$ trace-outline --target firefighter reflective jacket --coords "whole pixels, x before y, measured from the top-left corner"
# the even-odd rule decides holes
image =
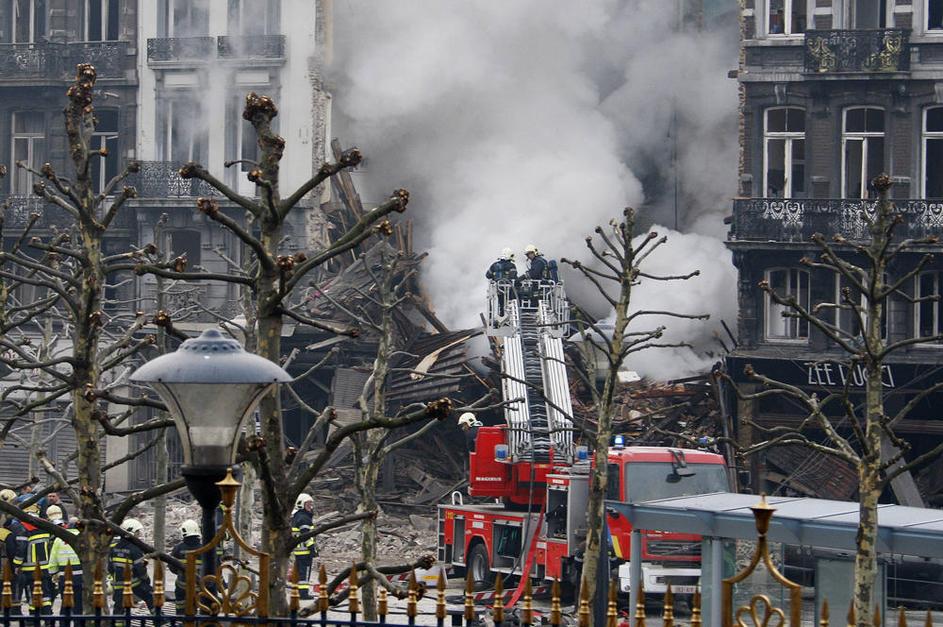
[[[116,591],[123,590],[125,581],[125,569],[131,569],[131,585],[132,589],[142,583],[150,584],[146,566],[144,562],[144,554],[142,550],[125,538],[114,540],[111,544],[109,560],[109,572],[113,579],[113,586]]]
[[[82,572],[80,559],[74,549],[70,545],[60,538],[56,538],[53,542],[50,552],[49,560],[50,572],[54,574],[60,571],[64,571],[67,565],[71,565],[73,575],[81,575]],[[74,535],[78,535],[78,530],[69,528],[68,531]]]
[[[198,549],[203,545],[200,536],[187,536],[173,548],[171,555],[182,562],[186,563],[186,553]],[[176,576],[175,589],[180,590],[185,589],[185,571],[176,567],[171,564],[170,569]],[[196,572],[198,578],[202,575],[202,566],[204,554],[196,555]]]
[[[25,534],[23,541],[18,542],[17,554],[20,560],[20,571],[31,573],[38,568],[43,571],[49,571],[49,551],[51,543],[51,536],[48,532],[41,530],[29,523],[22,523]]]
[[[292,528],[292,532],[295,537],[299,536],[310,531],[313,525],[313,514],[304,509],[299,509],[293,515],[291,520]],[[292,554],[297,557],[311,557],[317,554],[314,538],[310,538],[299,544],[293,549]]]

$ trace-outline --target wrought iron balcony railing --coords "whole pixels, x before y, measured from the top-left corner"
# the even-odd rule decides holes
[[[195,61],[209,59],[214,53],[215,38],[206,36],[204,37],[152,38],[147,40],[147,58],[149,62]]]
[[[219,36],[218,41],[218,57],[223,58],[246,58],[279,59],[284,58],[285,40],[285,35],[251,35],[247,36]]]
[[[101,42],[84,42],[68,44],[68,56],[70,64],[65,70],[65,79],[72,78],[76,65],[80,63],[91,63],[96,69],[99,78],[124,78],[125,70],[131,68],[127,62],[129,42],[123,41],[103,41]]]
[[[754,198],[735,200],[730,235],[730,240],[745,241],[783,241],[787,242],[806,241],[816,232],[826,236],[841,235],[850,240],[861,241],[869,237],[867,216],[873,216],[877,200],[843,199],[805,199]],[[893,201],[896,210],[904,219],[895,232],[896,236],[902,238],[920,238],[933,235],[943,237],[943,201],[932,201],[917,199],[900,199]]]
[[[179,170],[182,164],[177,162],[155,161],[143,161],[139,172],[130,176],[127,183],[135,187],[140,198],[182,198],[220,195],[213,188],[200,179],[184,179],[179,176]]]
[[[910,61],[909,30],[899,29],[876,29],[874,30],[808,30],[805,35],[804,70],[808,74],[906,72],[910,70]]]
[[[19,80],[40,79],[59,79],[63,71],[63,60],[65,56],[65,45],[56,43],[46,43],[18,44],[0,44],[0,79],[15,79]]]
[[[8,229],[17,230],[25,228],[36,213],[39,217],[33,227],[37,229],[49,229],[54,227],[60,230],[71,228],[75,223],[73,216],[61,208],[36,196],[11,196],[5,200],[0,200],[0,206],[7,205],[3,215],[4,227]],[[119,212],[112,223],[112,227],[122,229],[130,228],[134,223],[134,213],[126,208]],[[106,209],[110,201],[106,201]]]

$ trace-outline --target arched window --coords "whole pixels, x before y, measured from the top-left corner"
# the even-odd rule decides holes
[[[789,307],[775,302],[769,293],[765,293],[765,337],[770,340],[807,340],[809,335],[809,326],[807,320],[789,315],[783,315],[794,313]],[[766,271],[765,276],[767,282],[776,295],[783,299],[794,298],[799,306],[808,311],[810,294],[810,280],[809,273],[805,270],[793,268],[774,268]]]
[[[870,107],[855,107],[846,109],[843,114],[842,155],[842,190],[843,198],[868,198],[877,196],[871,186],[871,180],[884,171],[884,136],[885,126],[883,109]]]
[[[943,198],[943,107],[931,107],[924,111],[922,133],[922,184],[921,197],[926,198]]]
[[[805,110],[794,107],[767,108],[764,115],[764,173],[763,178],[764,196],[782,198],[805,197]]]

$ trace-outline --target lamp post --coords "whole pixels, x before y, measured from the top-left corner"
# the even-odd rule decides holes
[[[290,375],[277,365],[262,357],[245,351],[238,341],[225,337],[216,329],[208,329],[197,338],[188,339],[175,351],[153,359],[136,370],[130,377],[131,382],[150,384],[167,406],[179,434],[183,450],[184,464],[181,469],[188,488],[202,508],[202,532],[204,545],[209,544],[216,534],[215,511],[221,501],[219,489],[215,484],[226,476],[227,468],[235,463],[237,444],[244,422],[252,413],[264,395],[278,384],[291,381]],[[210,556],[204,562],[206,574],[215,572],[214,558]]]

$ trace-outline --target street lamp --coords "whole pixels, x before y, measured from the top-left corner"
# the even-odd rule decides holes
[[[238,341],[225,337],[216,329],[207,329],[199,337],[185,340],[176,351],[158,357],[141,366],[129,377],[132,382],[150,384],[167,406],[173,418],[182,443],[184,462],[181,471],[188,488],[202,508],[203,545],[209,544],[215,535],[215,511],[222,498],[216,483],[224,478],[228,467],[235,463],[237,444],[244,422],[267,392],[278,384],[291,381],[290,375],[277,365],[262,357],[245,351]],[[206,559],[208,567],[213,559]]]

